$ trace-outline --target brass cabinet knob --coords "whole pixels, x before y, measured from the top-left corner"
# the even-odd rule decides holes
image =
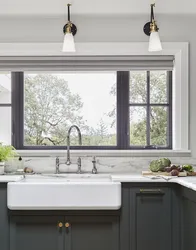
[[[63,223],[61,222],[58,223],[58,228],[62,228],[63,227]]]
[[[65,225],[66,228],[69,228],[70,227],[70,223],[66,222]]]

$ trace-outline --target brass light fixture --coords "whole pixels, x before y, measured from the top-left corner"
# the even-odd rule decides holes
[[[149,46],[148,51],[151,52],[161,51],[162,49],[162,47],[158,31],[160,29],[157,26],[156,22],[154,18],[154,12],[153,8],[155,7],[155,3],[153,4],[151,4],[151,18],[150,22],[149,22],[144,25],[144,29],[143,29],[145,34],[149,36],[150,36],[149,42]]]
[[[67,4],[68,12],[68,22],[65,24],[63,28],[64,36],[63,48],[62,51],[65,52],[74,52],[76,51],[75,47],[74,36],[75,35],[77,31],[77,27],[70,21],[70,10],[71,4]]]

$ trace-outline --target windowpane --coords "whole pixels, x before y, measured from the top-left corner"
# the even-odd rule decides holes
[[[25,107],[24,115],[25,123],[24,127],[25,133],[24,145],[47,145],[51,146],[58,145],[67,145],[66,138],[69,127],[74,124],[80,128],[83,140],[83,145],[90,146],[109,146],[116,145],[116,72],[86,72],[78,73],[44,73],[40,74],[26,73],[24,76],[25,95],[24,99]],[[71,145],[78,145],[77,134],[73,132]]]
[[[166,146],[167,144],[167,114],[168,110],[167,107],[159,107],[155,106],[157,107],[151,107],[150,118],[150,132],[151,144],[153,145]]]
[[[151,71],[150,74],[150,102],[153,103],[167,103],[167,72],[165,71]]]
[[[130,107],[130,145],[139,146],[143,145],[144,147],[146,144],[146,107]]]
[[[6,144],[10,145],[11,143],[11,107],[0,107],[0,113],[2,118],[0,124],[0,142],[4,142],[2,143]]]
[[[0,73],[0,104],[11,104],[11,74],[9,73]]]
[[[147,101],[147,75],[146,71],[131,71],[130,74],[130,103],[146,103]]]

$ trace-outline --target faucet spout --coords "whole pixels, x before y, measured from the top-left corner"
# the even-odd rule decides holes
[[[78,142],[81,147],[82,143],[82,137],[81,132],[78,126],[74,125],[73,125],[69,128],[67,136],[67,158],[66,165],[70,165],[71,164],[70,153],[70,135],[73,128],[75,128],[77,130],[78,134]]]

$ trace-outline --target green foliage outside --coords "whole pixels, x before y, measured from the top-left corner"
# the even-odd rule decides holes
[[[78,126],[82,133],[83,145],[115,145],[116,141],[115,135],[109,135],[103,120],[100,121],[96,128],[89,127],[82,116],[80,115],[83,105],[81,98],[78,94],[71,93],[65,80],[53,75],[43,74],[25,77],[25,145],[65,145],[67,144],[66,140],[67,132],[70,126],[74,124]],[[71,145],[78,145],[77,139],[73,130],[73,135],[71,138]]]
[[[65,80],[53,75],[45,74],[40,74],[38,75],[25,77],[25,145],[67,145],[66,138],[69,127],[74,124],[80,127],[83,138],[83,145],[99,146],[110,145],[116,145],[116,134],[109,134],[108,129],[102,118],[95,128],[88,126],[81,114],[83,105],[83,101],[79,95],[71,93],[67,83]],[[130,140],[132,145],[146,145],[146,115],[145,108],[139,108],[135,107],[130,109],[130,116],[131,120],[130,125]],[[167,116],[166,107],[153,107],[150,112],[151,120],[151,144],[164,145],[166,144],[166,138]],[[132,72],[130,75],[130,103],[146,103],[146,74],[138,72]],[[166,103],[166,72],[154,72],[151,75],[151,102],[156,103]],[[111,119],[111,127],[114,127],[116,123],[116,106],[107,114]],[[78,145],[77,138],[73,132],[71,145]],[[115,83],[110,92],[111,95],[116,95]]]

